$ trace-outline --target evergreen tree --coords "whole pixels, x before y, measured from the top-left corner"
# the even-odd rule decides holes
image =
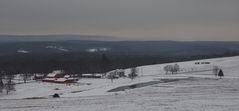
[[[218,74],[218,75],[220,78],[221,79],[224,75],[223,70],[222,72],[221,68]]]

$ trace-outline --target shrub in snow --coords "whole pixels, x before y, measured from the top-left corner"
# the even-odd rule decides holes
[[[60,97],[59,94],[56,93],[51,97],[55,98],[59,98]]]
[[[59,88],[55,88],[54,90],[61,90]]]

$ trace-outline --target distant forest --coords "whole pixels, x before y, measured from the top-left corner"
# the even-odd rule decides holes
[[[239,42],[179,42],[165,41],[133,42],[125,41],[117,42],[91,41],[61,41],[59,42],[20,42],[0,43],[0,69],[1,73],[9,73],[13,74],[22,73],[48,73],[53,71],[51,70],[63,70],[67,73],[71,74],[94,73],[100,73],[108,71],[115,69],[126,68],[134,67],[143,65],[158,64],[164,63],[185,61],[203,59],[221,57],[235,56],[239,55]],[[27,53],[20,53],[16,51],[20,49],[29,51]],[[96,51],[95,49],[105,49],[100,51],[101,50]],[[95,52],[88,51],[90,50]]]
[[[221,57],[234,56],[239,55],[239,52],[234,52],[236,53],[227,53],[215,55],[207,55],[185,56],[162,56],[134,55],[114,55],[99,53],[88,53],[66,54],[62,54],[40,55],[23,55],[1,56],[0,59],[0,70],[9,73],[17,74],[18,73],[48,73],[52,71],[53,70],[63,70],[68,73],[72,74],[93,73],[97,73],[104,72],[119,68],[127,68],[139,66],[144,65],[157,64],[173,62],[178,62],[183,61],[203,59]]]

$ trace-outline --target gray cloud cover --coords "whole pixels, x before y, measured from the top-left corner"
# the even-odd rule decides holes
[[[123,39],[148,40],[223,40],[239,40],[239,0],[0,0],[0,34],[73,34],[96,35],[119,36]]]

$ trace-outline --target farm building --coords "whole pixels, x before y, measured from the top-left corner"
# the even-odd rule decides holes
[[[41,80],[45,78],[45,74],[34,74],[33,80]]]
[[[71,78],[70,75],[67,75],[63,72],[65,71],[57,70],[56,71],[52,71],[54,72],[48,74],[47,77],[42,80],[43,82],[58,83],[68,84],[69,83],[74,83],[78,81],[79,80],[75,78]]]
[[[84,78],[102,78],[102,74],[83,74],[79,77]]]

